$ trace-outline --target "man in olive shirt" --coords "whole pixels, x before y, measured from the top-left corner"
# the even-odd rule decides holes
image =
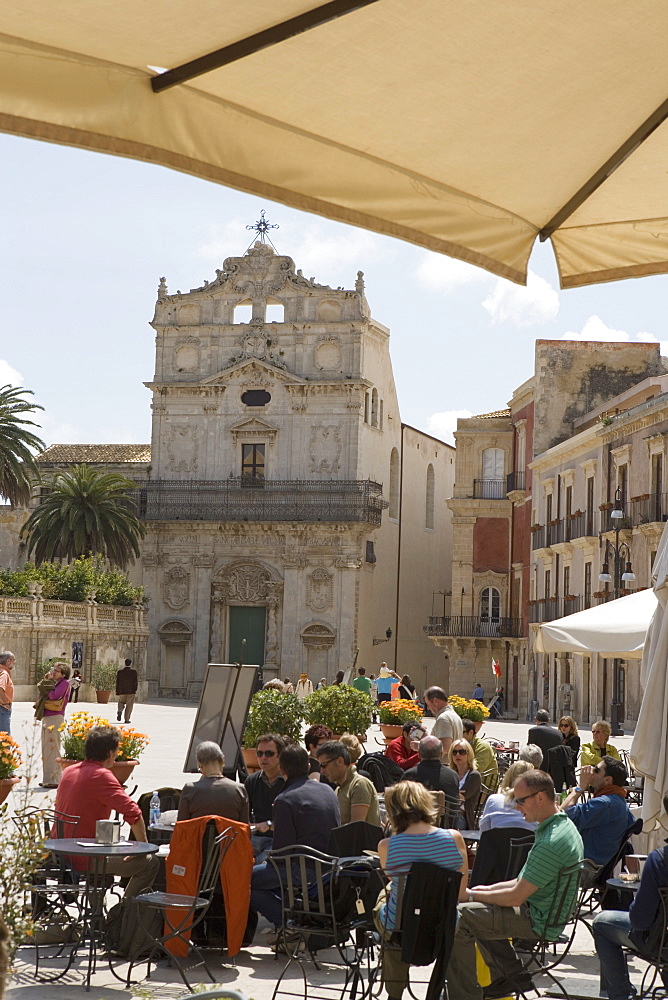
[[[493,791],[497,790],[499,778],[497,757],[490,744],[478,737],[475,728],[475,724],[471,719],[463,718],[462,722],[464,738],[471,744],[474,754],[477,769],[480,773],[483,784]]]
[[[534,989],[530,974],[526,973],[509,939],[536,940],[542,936],[556,895],[561,888],[559,877],[561,869],[577,864],[584,857],[582,840],[575,826],[556,805],[553,781],[545,772],[534,770],[525,773],[515,781],[513,791],[515,804],[528,822],[538,822],[534,844],[517,879],[488,886],[471,887],[468,892],[468,902],[460,904],[460,916],[447,971],[449,1000],[494,1000]],[[483,989],[477,982],[475,944],[477,944],[492,973],[492,983]],[[578,882],[574,879],[571,899],[563,910],[564,922],[576,905]],[[550,926],[548,937],[555,941],[564,927]]]
[[[337,786],[336,791],[339,803],[342,824],[359,821],[363,821],[380,827],[380,816],[376,789],[369,779],[358,774],[355,766],[352,762],[347,747],[339,741],[330,741],[318,747],[316,754],[323,773],[329,781]]]

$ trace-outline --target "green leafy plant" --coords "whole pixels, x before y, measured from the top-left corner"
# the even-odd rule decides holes
[[[21,570],[0,570],[0,594],[8,596],[29,596],[29,584],[38,583],[42,585],[42,597],[46,599],[56,599],[72,601],[84,601],[93,593],[98,603],[127,606],[146,601],[143,588],[133,586],[123,571],[105,569],[104,560],[99,556],[85,556],[69,564],[45,562],[37,566],[28,562]]]
[[[315,691],[304,700],[307,720],[311,725],[319,723],[329,727],[334,732],[340,734],[347,731],[356,735],[365,733],[370,723],[375,706],[369,695],[345,684],[331,686]]]
[[[405,699],[397,699],[388,701],[381,702],[379,706],[379,717],[381,725],[402,725],[407,722],[420,721],[422,717],[421,709],[412,701]]]
[[[105,661],[94,666],[92,674],[92,684],[96,691],[115,691],[116,676],[119,665],[112,661]]]
[[[286,694],[271,688],[257,692],[252,698],[249,712],[244,729],[242,739],[243,746],[248,749],[255,746],[258,738],[265,733],[275,733],[281,735],[294,742],[299,742],[305,713],[302,702],[293,694]]]

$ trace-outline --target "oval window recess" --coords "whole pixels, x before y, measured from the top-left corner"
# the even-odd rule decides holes
[[[263,406],[270,402],[271,398],[270,393],[265,390],[247,390],[241,396],[241,402],[248,406]]]

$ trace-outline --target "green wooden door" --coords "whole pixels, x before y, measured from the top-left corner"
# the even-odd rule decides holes
[[[266,607],[229,606],[229,633],[228,662],[233,663],[239,662],[241,651],[241,641],[246,638],[246,644],[242,661],[247,664],[257,664],[262,666],[264,662],[264,653],[266,618]]]

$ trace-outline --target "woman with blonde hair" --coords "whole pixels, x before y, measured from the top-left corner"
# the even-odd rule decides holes
[[[393,931],[396,912],[396,877],[408,873],[413,862],[421,861],[462,872],[458,899],[465,902],[467,891],[468,862],[464,842],[459,831],[442,829],[436,826],[437,816],[432,793],[419,783],[412,781],[401,781],[385,790],[385,803],[392,836],[379,842],[378,851],[381,865],[392,881],[388,889],[382,889],[374,913],[374,921],[379,932],[388,939]],[[408,982],[409,965],[401,962],[401,951],[397,949],[384,949],[383,982],[389,997],[393,1000],[399,1000]]]
[[[448,764],[457,774],[459,787],[460,811],[458,818],[459,829],[474,829],[475,814],[481,791],[481,776],[477,768],[473,749],[470,743],[464,739],[458,739],[453,741],[448,751]]]
[[[573,752],[573,764],[576,765],[580,749],[581,741],[575,720],[570,716],[562,716],[558,725],[562,738],[563,744],[571,748]]]
[[[518,828],[533,831],[538,827],[536,822],[529,823],[513,804],[512,791],[515,781],[523,774],[535,768],[532,763],[522,760],[518,760],[511,765],[505,773],[502,779],[499,792],[491,795],[487,798],[479,824],[480,832],[495,828],[506,827]]]
[[[593,724],[592,729],[593,742],[589,743],[582,743],[580,766],[596,766],[604,756],[609,756],[618,760],[621,759],[618,750],[612,745],[608,743],[611,733],[611,726],[607,721],[599,720]]]

